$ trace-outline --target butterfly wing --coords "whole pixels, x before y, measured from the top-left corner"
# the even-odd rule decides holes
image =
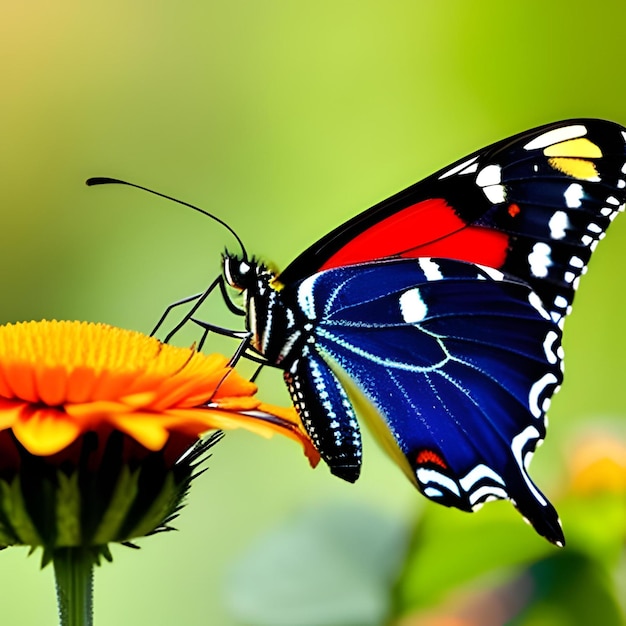
[[[347,385],[354,383],[365,399],[380,427],[375,429],[408,475],[427,497],[440,503],[471,511],[490,499],[510,499],[541,535],[556,543],[564,543],[556,511],[528,477],[527,466],[534,449],[545,438],[545,413],[549,400],[561,382],[561,331],[542,307],[537,296],[525,284],[505,278],[500,272],[449,259],[389,260],[328,270],[304,279],[295,289],[285,288],[282,295],[296,302],[314,330],[308,353],[314,355],[318,381],[334,372]],[[325,414],[307,413],[313,431],[330,428]],[[314,387],[300,396],[300,413],[319,400]],[[330,409],[333,415],[343,412],[339,396]],[[336,438],[345,441],[354,438],[350,427]]]
[[[382,202],[335,229],[296,258],[278,278],[284,284],[293,283],[321,270],[387,258],[430,256],[468,261],[498,269],[527,282],[540,297],[555,321],[559,322],[568,312],[579,277],[583,273],[593,249],[626,200],[626,130],[615,123],[593,118],[558,122],[530,130],[482,149]]]

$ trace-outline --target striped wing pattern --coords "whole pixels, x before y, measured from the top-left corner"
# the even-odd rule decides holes
[[[562,381],[561,333],[530,288],[493,270],[458,261],[425,258],[359,265],[323,271],[299,283],[295,295],[313,330],[308,352],[293,368],[298,380],[302,361],[315,362],[318,370],[316,392],[300,398],[300,412],[307,411],[306,397],[337,398],[331,410],[333,418],[346,410],[327,382],[347,378],[355,384],[375,410],[395,442],[405,470],[426,496],[440,503],[470,511],[491,499],[510,499],[541,534],[558,543],[563,539],[555,510],[528,477],[527,466],[534,449],[545,438],[545,413],[551,397]],[[344,420],[323,420],[313,425],[314,432],[327,428],[329,439],[353,441],[356,423],[346,429]]]

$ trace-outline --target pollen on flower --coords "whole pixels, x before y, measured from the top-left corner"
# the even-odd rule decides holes
[[[313,466],[320,460],[295,411],[266,404],[255,398],[256,385],[239,375],[222,354],[201,355],[192,348],[177,348],[136,332],[85,322],[42,321],[0,326],[0,546],[20,544],[44,547],[44,562],[60,547],[95,546],[96,552],[108,559],[106,544],[112,541],[124,541],[169,528],[207,450],[221,437],[220,431],[204,438],[208,431],[243,428],[267,437],[279,433],[300,443]]]
[[[58,453],[83,433],[104,428],[119,430],[150,450],[160,450],[173,432],[193,439],[208,430],[243,427],[262,433],[279,432],[299,440],[308,452],[308,438],[297,420],[283,421],[281,426],[263,419],[253,419],[242,413],[256,409],[261,403],[254,397],[257,387],[231,368],[226,357],[218,354],[204,355],[192,349],[170,346],[146,335],[101,324],[59,321],[40,321],[0,326],[0,430],[10,428],[20,443],[33,454],[48,455]]]

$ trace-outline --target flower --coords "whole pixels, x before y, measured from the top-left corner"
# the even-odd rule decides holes
[[[570,474],[570,488],[572,492],[581,495],[588,495],[600,493],[613,493],[619,495],[626,493],[626,443],[615,433],[602,431],[598,429],[580,436],[573,446],[569,456]]]
[[[40,321],[0,326],[0,544],[43,546],[46,553],[62,547],[94,546],[107,557],[106,544],[111,541],[125,541],[164,529],[176,515],[197,465],[217,438],[202,441],[198,438],[209,430],[244,428],[265,436],[280,433],[300,442],[313,466],[319,459],[294,410],[275,407],[255,399],[256,386],[238,374],[223,355],[204,355],[194,350],[169,346],[140,333],[86,322]]]

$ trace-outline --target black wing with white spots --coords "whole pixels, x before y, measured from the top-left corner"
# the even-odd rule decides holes
[[[570,309],[575,289],[595,247],[626,201],[626,129],[613,122],[596,119],[574,119],[553,123],[524,132],[486,147],[417,183],[346,222],[318,241],[294,260],[278,278],[286,285],[321,270],[387,258],[434,257],[462,260],[492,267],[523,280],[538,294],[555,321],[560,322]]]

